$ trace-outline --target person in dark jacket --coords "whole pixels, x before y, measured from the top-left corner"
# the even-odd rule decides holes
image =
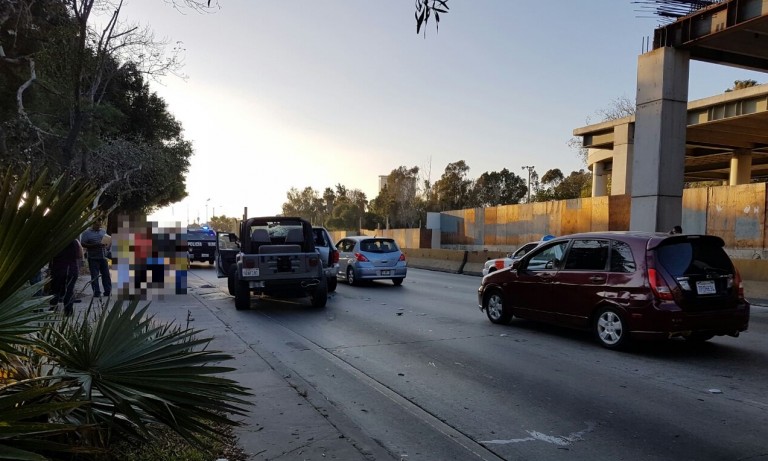
[[[53,257],[49,265],[49,269],[52,277],[51,284],[51,288],[53,297],[50,301],[50,310],[55,311],[60,301],[64,303],[64,314],[68,316],[73,315],[74,291],[75,284],[79,273],[79,263],[83,257],[83,251],[79,241],[75,239],[66,246],[66,247]]]

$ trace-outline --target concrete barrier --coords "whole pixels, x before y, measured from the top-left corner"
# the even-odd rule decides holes
[[[484,250],[480,251],[451,250],[437,249],[403,249],[410,267],[471,275],[482,275],[482,269],[485,262],[489,259],[494,259],[504,257],[506,252]],[[743,280],[768,281],[768,259],[733,259],[733,263],[739,271]]]
[[[405,253],[407,262],[409,267],[455,273],[460,273],[464,259],[464,251],[435,249],[412,249],[404,248],[403,251]]]

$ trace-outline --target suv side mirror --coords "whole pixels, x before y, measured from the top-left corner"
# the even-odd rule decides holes
[[[512,270],[516,270],[519,269],[522,263],[522,259],[513,260],[511,266]]]

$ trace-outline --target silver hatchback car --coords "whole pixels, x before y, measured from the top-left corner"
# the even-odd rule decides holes
[[[339,266],[336,278],[346,280],[348,284],[353,285],[365,280],[391,279],[394,285],[401,285],[407,273],[407,264],[405,255],[400,249],[394,239],[381,237],[359,236],[350,236],[342,239],[335,245],[339,252]]]

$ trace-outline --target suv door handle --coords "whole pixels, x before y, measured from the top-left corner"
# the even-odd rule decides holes
[[[605,282],[606,278],[602,276],[592,276],[588,279],[592,282],[595,283],[600,283]]]

